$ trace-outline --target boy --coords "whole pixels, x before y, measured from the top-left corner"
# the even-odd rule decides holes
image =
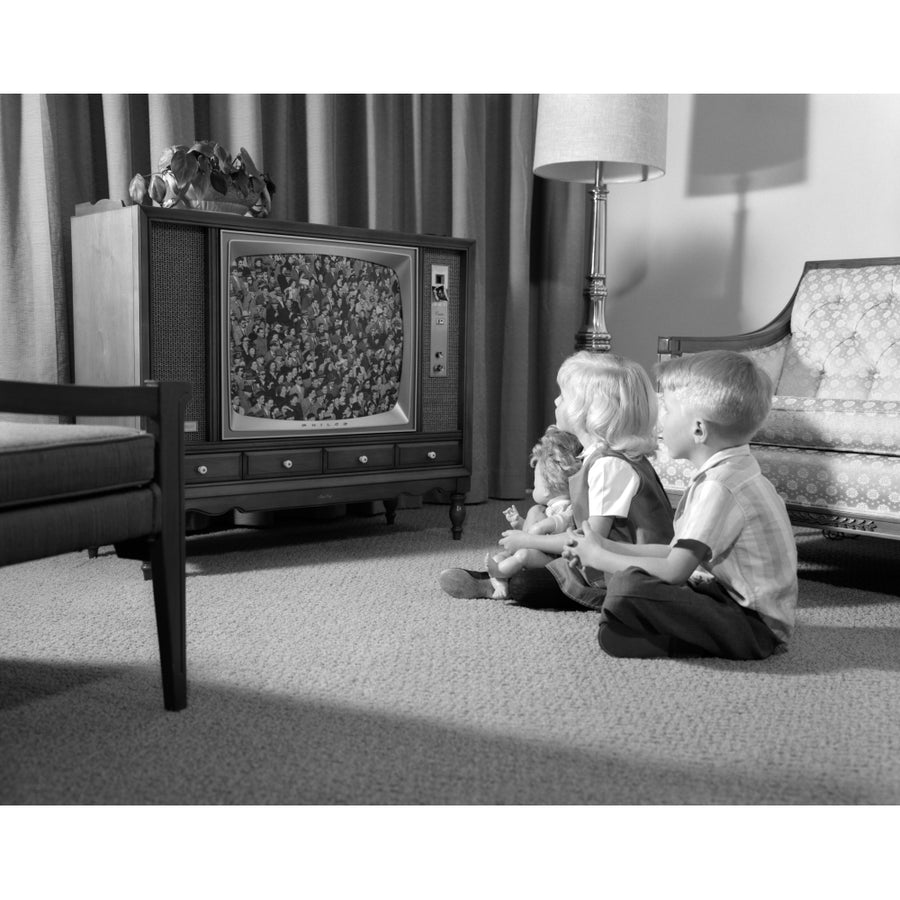
[[[768,414],[773,393],[770,378],[747,357],[735,352],[714,350],[668,360],[656,366],[662,395],[659,426],[671,457],[688,460],[697,470],[676,511],[671,544],[623,544],[600,537],[585,523],[584,536],[573,534],[563,556],[607,573],[607,594],[601,613],[598,638],[602,650],[617,657],[664,657],[713,656],[734,659],[761,659],[785,649],[793,628],[797,597],[796,544],[784,504],[751,455],[748,443]]]

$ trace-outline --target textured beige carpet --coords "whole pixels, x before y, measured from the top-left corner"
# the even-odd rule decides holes
[[[595,612],[523,609],[498,600],[453,600],[437,589],[437,572],[451,564],[476,568],[503,526],[500,501],[469,508],[462,542],[451,541],[446,506],[401,510],[393,527],[380,517],[290,522],[271,529],[243,529],[188,539],[189,709],[177,714],[162,710],[151,593],[136,564],[104,552],[96,560],[79,553],[8,568],[0,574],[0,768],[0,803],[20,804],[896,804],[900,801],[900,617],[898,544],[868,539],[831,542],[814,532],[798,532],[802,575],[798,630],[790,653],[763,662],[614,660],[598,651]]]

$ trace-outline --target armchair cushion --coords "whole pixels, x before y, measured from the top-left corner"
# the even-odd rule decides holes
[[[149,483],[154,478],[155,466],[154,456],[155,442],[152,435],[134,429],[116,426],[35,424],[20,422],[0,422],[0,510],[26,503],[32,505],[62,498],[123,489]]]
[[[47,557],[75,550],[83,550],[135,539],[160,531],[160,493],[154,485],[142,489],[82,497],[73,499],[0,510],[0,565],[25,560]]]

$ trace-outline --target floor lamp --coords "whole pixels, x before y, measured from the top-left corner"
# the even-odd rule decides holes
[[[546,178],[587,184],[591,223],[588,239],[589,268],[584,291],[584,319],[575,337],[575,349],[608,352],[612,345],[605,323],[605,305],[608,294],[606,282],[606,211],[608,184],[647,181],[662,176],[665,171],[667,114],[667,95],[625,94],[541,94],[538,103],[534,164],[534,174]]]

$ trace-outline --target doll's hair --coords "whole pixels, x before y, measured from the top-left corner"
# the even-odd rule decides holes
[[[670,359],[658,363],[656,369],[661,391],[672,393],[682,405],[689,407],[699,415],[716,426],[723,436],[742,441],[749,440],[766,419],[772,404],[773,386],[770,377],[746,355],[735,351],[723,350],[709,350]]]
[[[569,477],[577,473],[581,467],[582,461],[578,455],[583,447],[575,436],[559,429],[552,424],[532,449],[530,463],[533,468],[541,466],[543,477],[548,489],[555,495],[569,495]]]
[[[561,393],[561,403],[573,428],[590,436],[601,446],[631,458],[652,455],[657,447],[657,398],[652,384],[644,368],[637,363],[616,354],[579,351],[567,358],[560,367],[557,378]]]

